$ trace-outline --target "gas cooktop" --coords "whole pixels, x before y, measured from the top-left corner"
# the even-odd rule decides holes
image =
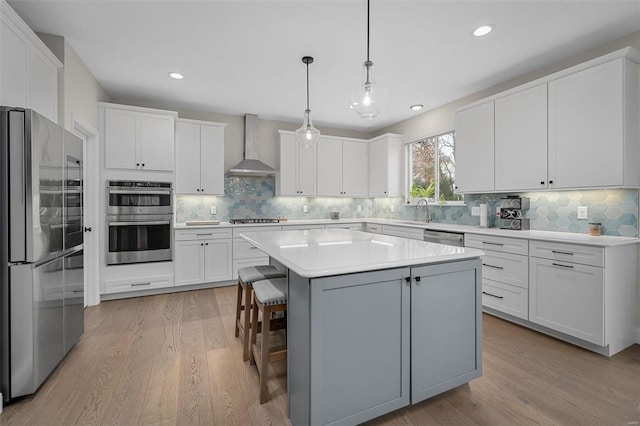
[[[249,224],[270,223],[279,223],[279,219],[265,218],[247,218],[245,219],[231,219],[228,221],[232,224]]]

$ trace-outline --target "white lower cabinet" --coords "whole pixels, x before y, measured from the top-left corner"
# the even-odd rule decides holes
[[[528,241],[523,239],[481,235],[465,234],[465,246],[482,249],[485,254],[482,259],[482,306],[505,313],[527,321],[529,317],[528,308],[528,290],[529,286],[528,263]]]
[[[128,292],[159,289],[173,286],[173,276],[169,275],[156,276],[152,275],[144,277],[138,278],[117,279],[105,280],[105,294]]]
[[[176,241],[175,248],[175,286],[215,282],[232,280],[232,229],[200,229],[198,230],[175,230],[175,237]]]
[[[530,261],[530,321],[604,347],[604,294],[603,271],[601,267],[588,266],[575,263],[557,261],[532,257]]]
[[[282,226],[250,226],[246,227],[233,228],[233,250],[232,275],[232,279],[238,279],[238,268],[249,266],[270,265],[270,257],[240,237],[240,234],[244,232],[274,232],[282,230]]]

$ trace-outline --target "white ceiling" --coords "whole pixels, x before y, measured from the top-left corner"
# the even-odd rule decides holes
[[[640,29],[640,1],[482,1],[427,1],[371,0],[371,58],[374,62],[378,84],[388,89],[390,99],[382,114],[371,120],[360,119],[348,107],[350,92],[361,84],[361,66],[366,57],[366,0],[161,1],[50,1],[17,0],[8,2],[35,31],[64,36],[106,91],[115,99],[133,99],[180,109],[201,110],[238,115],[249,111],[267,119],[301,122],[305,105],[305,65],[300,61],[303,55],[316,58],[310,69],[312,119],[321,130],[322,125],[372,131],[420,114],[409,110],[410,104],[423,103],[427,110],[486,88]],[[473,28],[486,23],[495,24],[495,31],[487,37],[477,39],[471,35]],[[170,70],[185,74],[184,80],[176,81],[166,77]]]

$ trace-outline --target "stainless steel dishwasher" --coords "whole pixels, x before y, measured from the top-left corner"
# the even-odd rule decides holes
[[[424,234],[424,241],[431,242],[448,245],[459,246],[464,246],[464,234],[460,233],[445,231],[439,231],[429,230],[425,229]]]

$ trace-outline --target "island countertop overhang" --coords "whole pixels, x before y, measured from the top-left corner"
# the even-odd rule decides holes
[[[439,244],[390,236],[341,229],[269,232],[243,232],[240,237],[302,277],[313,278],[429,264],[477,258],[485,254],[480,250]]]

